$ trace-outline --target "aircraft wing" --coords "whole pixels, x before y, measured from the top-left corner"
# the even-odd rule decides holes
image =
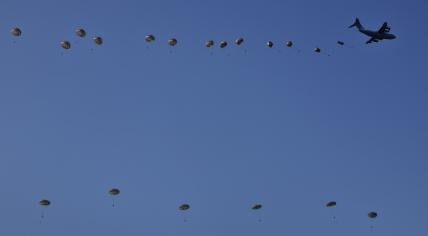
[[[390,31],[390,27],[389,27],[387,22],[385,22],[378,31],[378,33],[388,33]]]
[[[373,42],[377,42],[375,43],[379,42],[379,40],[373,37],[371,38],[369,38],[371,39],[367,41],[366,44],[369,44]]]

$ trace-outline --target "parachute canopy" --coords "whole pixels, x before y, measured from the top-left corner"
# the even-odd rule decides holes
[[[168,40],[168,45],[173,46],[177,45],[178,41],[176,40],[178,39],[172,38]]]
[[[102,45],[103,43],[103,39],[101,37],[97,36],[93,38],[94,43],[98,45]]]
[[[317,47],[317,48],[314,49],[314,52],[319,53],[321,52],[321,49]]]
[[[376,218],[377,218],[378,214],[377,212],[372,212],[374,211],[368,213],[368,217],[373,219]]]
[[[267,41],[266,44],[269,48],[272,48],[274,44],[273,43],[272,41]]]
[[[292,47],[293,46],[293,42],[291,41],[287,41],[286,44],[287,47]]]
[[[214,41],[212,40],[207,40],[205,44],[205,46],[209,48],[210,47],[214,46]]]
[[[62,40],[60,44],[62,48],[66,49],[70,49],[71,47],[71,43],[68,41],[64,40],[63,42]]]
[[[244,42],[244,39],[241,37],[240,37],[235,40],[235,44],[239,46],[240,45]]]
[[[336,202],[337,201],[331,201],[326,203],[326,207],[333,207],[337,205]]]
[[[258,210],[262,208],[262,205],[260,204],[257,204],[253,205],[251,209],[254,210]]]
[[[179,206],[179,210],[184,211],[189,210],[190,209],[190,205],[188,204],[183,204]]]
[[[22,32],[20,28],[16,27],[15,27],[10,30],[12,31],[10,31],[13,36],[17,37],[21,36]]]
[[[77,36],[82,38],[86,36],[86,32],[83,28],[79,28],[75,30],[75,32]]]
[[[51,203],[49,200],[43,199],[39,201],[39,205],[44,206],[49,206]]]
[[[221,41],[219,45],[221,49],[222,48],[225,48],[227,46],[227,42],[225,41]]]
[[[337,45],[338,44],[342,46],[345,44],[343,41],[337,41]]]
[[[111,195],[115,196],[120,194],[120,190],[116,188],[113,188],[111,189],[107,192]]]
[[[151,42],[155,40],[155,36],[151,34],[147,35],[145,37],[146,42]]]

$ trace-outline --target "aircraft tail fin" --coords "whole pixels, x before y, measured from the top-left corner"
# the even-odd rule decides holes
[[[349,27],[349,28],[356,27],[360,30],[364,30],[364,28],[361,23],[360,24],[359,18],[356,18],[355,22],[350,26]]]

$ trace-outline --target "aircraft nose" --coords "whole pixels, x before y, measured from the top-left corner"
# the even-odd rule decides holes
[[[392,39],[396,39],[396,36],[395,35],[391,35]]]

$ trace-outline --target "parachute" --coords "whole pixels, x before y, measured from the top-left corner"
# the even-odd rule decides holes
[[[62,48],[66,49],[70,49],[71,47],[71,43],[70,42],[65,40],[66,41],[61,41],[61,43],[60,44]]]
[[[43,199],[39,201],[39,205],[43,208],[42,209],[40,220],[40,225],[42,222],[42,221],[45,217],[45,208],[46,208],[51,205],[51,204],[50,200],[44,199]]]
[[[239,46],[240,45],[244,42],[244,39],[241,37],[240,37],[235,40],[235,44]]]
[[[225,41],[221,41],[219,45],[221,47],[219,48],[223,48],[227,47],[227,42]]]
[[[287,41],[286,44],[287,47],[292,47],[293,46],[293,42],[291,41]]]
[[[190,209],[190,205],[188,204],[183,204],[179,206],[179,210],[184,211],[186,211]]]
[[[207,40],[205,44],[205,46],[209,48],[210,47],[214,46],[214,41],[212,40]]]
[[[378,217],[378,213],[373,211],[369,212],[368,211],[368,216],[370,219],[374,219]],[[372,223],[370,226],[370,231],[373,231],[374,227]]]
[[[187,222],[187,218],[186,211],[188,211],[190,209],[190,205],[186,203],[182,204],[181,204],[178,209],[183,213],[183,221],[186,222]]]
[[[257,203],[255,204],[250,208],[254,211],[258,211],[263,207],[262,204]],[[260,212],[258,212],[258,222],[261,222],[262,221]]]
[[[86,32],[83,28],[79,28],[75,30],[75,33],[77,36],[82,38],[86,36]]]
[[[328,202],[324,205],[328,208],[332,208],[336,206],[337,205],[336,201],[330,201]],[[332,217],[333,223],[336,219],[336,217],[333,213]]]
[[[269,48],[272,48],[274,44],[273,43],[272,41],[267,41],[266,44]]]
[[[145,36],[145,41],[147,42],[151,42],[155,41],[155,36],[151,34]]]
[[[113,208],[115,207],[115,203],[114,199],[115,201],[114,197],[120,194],[120,190],[116,188],[113,188],[108,191],[109,196],[110,194],[112,198],[112,206]]]
[[[262,208],[262,205],[260,204],[257,204],[253,205],[251,209],[254,210],[258,210]]]
[[[13,36],[17,37],[21,36],[22,32],[20,28],[16,27],[15,27],[10,30],[12,31],[10,31]]]
[[[319,53],[321,53],[321,49],[317,47],[317,48],[314,49],[314,52]]]
[[[176,40],[178,39],[172,38],[168,40],[168,45],[173,46],[177,45],[178,41]]]
[[[46,199],[43,199],[39,201],[39,205],[43,206],[47,206],[51,205],[51,202],[50,201]]]
[[[345,44],[343,41],[337,41],[337,45],[338,44],[342,46]]]
[[[372,212],[374,211],[368,213],[368,217],[372,219],[377,218],[378,214],[377,212]]]
[[[113,189],[110,189],[108,193],[113,196],[119,195],[120,194],[120,190],[116,188],[111,188]]]
[[[94,43],[98,45],[102,45],[103,43],[103,39],[101,37],[97,36],[93,38]]]

